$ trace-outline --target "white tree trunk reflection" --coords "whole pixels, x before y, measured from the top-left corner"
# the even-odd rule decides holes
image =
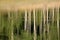
[[[27,10],[25,10],[25,18],[24,29],[26,32],[27,24]]]
[[[58,40],[59,40],[59,6],[57,9],[57,28],[58,36]]]
[[[34,8],[33,12],[34,24],[34,40],[36,40],[36,31],[35,20],[35,10]]]

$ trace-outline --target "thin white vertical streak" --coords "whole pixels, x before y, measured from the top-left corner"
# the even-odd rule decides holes
[[[10,34],[9,40],[14,40],[13,35],[13,14],[11,18],[10,15],[11,14],[9,10],[8,12],[8,18],[9,24],[12,24],[9,26],[11,26],[10,30],[11,36]],[[11,19],[11,23],[10,22]]]
[[[47,10],[47,34],[48,32],[47,36],[48,34],[48,39],[46,40],[49,40],[49,28],[48,17],[48,7]]]
[[[40,26],[40,34],[42,31],[42,10],[41,12],[41,18],[40,18],[41,20],[40,23],[41,21]]]
[[[34,24],[34,40],[36,40],[36,31],[35,20],[35,10],[34,8],[33,12]]]
[[[45,26],[45,16],[46,12],[45,14],[45,9],[44,7],[43,12],[44,24],[43,23],[44,27],[43,29],[45,30],[43,30],[44,40],[46,40],[45,29],[46,31]]]
[[[29,10],[28,15],[28,19],[29,31],[31,31],[31,10]]]
[[[58,40],[59,40],[59,8],[58,6],[57,13],[57,28],[58,36]]]
[[[25,10],[25,19],[24,30],[26,30],[27,24],[27,10]]]
[[[42,40],[42,11],[41,9],[41,13],[40,16],[41,14],[40,19],[41,19],[40,24],[40,40]]]
[[[52,23],[55,23],[54,22],[54,8],[53,8],[52,19]],[[52,24],[52,25],[53,25],[54,24]]]

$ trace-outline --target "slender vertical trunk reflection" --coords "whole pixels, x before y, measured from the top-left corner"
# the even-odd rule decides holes
[[[34,24],[34,40],[36,40],[36,31],[35,20],[35,10],[34,8],[33,12]]]
[[[44,7],[43,12],[43,20],[44,18],[43,23],[43,39],[46,40],[46,35],[45,34],[46,28],[45,25],[46,27],[45,23],[46,19],[45,16],[46,18],[45,13],[46,15],[45,11],[46,9]]]
[[[58,40],[59,40],[59,6],[57,9],[57,28],[58,36]]]
[[[42,40],[42,31],[43,33],[42,28],[42,12],[43,14],[42,9],[40,15],[41,15],[40,18],[40,40]]]
[[[53,9],[52,12],[53,10],[52,17],[52,26],[54,23],[54,7]]]
[[[10,25],[10,37],[9,37],[9,40],[14,40],[14,38],[13,38],[13,12],[12,15],[10,15],[11,13],[8,12],[9,24],[12,24]],[[12,16],[12,17],[11,17]],[[11,21],[10,21],[11,20]]]
[[[48,36],[47,40],[49,40],[49,25],[48,20],[49,22],[48,17],[49,17],[48,14],[48,7],[47,9],[47,38]]]
[[[27,10],[25,10],[25,20],[24,29],[26,32],[27,22]]]
[[[28,31],[31,32],[31,10],[29,10],[28,13]]]

